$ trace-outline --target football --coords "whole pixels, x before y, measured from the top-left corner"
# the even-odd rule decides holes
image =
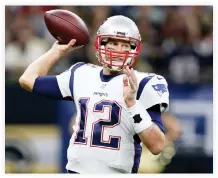
[[[57,9],[56,10],[52,10],[45,12],[44,16],[44,20],[47,28],[48,30],[54,38],[58,40],[60,44],[66,44],[72,39],[76,39],[76,42],[75,46],[85,45],[89,43],[90,39],[90,37],[88,29],[86,25],[82,19],[79,16],[72,12],[67,10]]]

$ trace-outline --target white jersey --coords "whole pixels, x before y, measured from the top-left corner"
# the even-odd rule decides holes
[[[135,153],[133,136],[136,134],[131,123],[130,119],[127,114],[127,108],[124,101],[123,94],[123,73],[112,78],[108,78],[103,75],[101,67],[90,64],[78,63],[67,71],[57,76],[57,81],[63,97],[72,97],[76,105],[77,109],[76,125],[74,127],[75,132],[72,135],[68,149],[68,161],[66,169],[81,173],[131,173],[134,162],[134,157]],[[168,107],[169,101],[169,93],[168,93],[166,80],[161,76],[155,75],[155,74],[143,73],[135,71],[139,86],[137,94],[137,98],[143,105],[146,109],[155,105],[165,103]]]

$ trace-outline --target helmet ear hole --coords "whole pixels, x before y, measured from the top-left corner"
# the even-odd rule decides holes
[[[108,38],[105,38],[105,37],[100,40],[101,47],[102,45],[105,46],[108,41]]]
[[[135,45],[131,45],[131,49],[134,50],[136,49],[136,46]]]
[[[106,41],[101,41],[100,45],[101,43],[101,46],[105,46],[106,45]]]

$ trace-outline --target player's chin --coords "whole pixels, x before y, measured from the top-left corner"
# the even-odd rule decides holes
[[[125,65],[124,64],[125,60],[124,59],[120,57],[121,58],[113,58],[111,61],[110,59],[106,59],[103,61],[102,61],[104,65],[104,67],[106,67],[112,72],[122,72],[122,70],[127,66]]]
[[[118,73],[123,72],[121,71],[125,68],[122,66],[115,66],[107,64],[103,65],[108,68],[111,72]]]
[[[109,61],[110,60],[106,61],[106,64],[109,66],[117,68],[123,68],[124,66],[124,60],[115,60]]]

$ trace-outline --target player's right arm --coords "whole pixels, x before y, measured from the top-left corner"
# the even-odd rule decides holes
[[[75,39],[72,39],[69,43],[65,45],[61,45],[56,42],[54,44],[51,49],[37,59],[27,67],[27,68],[19,80],[21,87],[28,91],[38,91],[42,93],[43,91],[41,90],[48,90],[44,92],[46,93],[47,92],[52,94],[52,90],[61,90],[58,85],[63,82],[61,80],[69,74],[65,74],[61,75],[56,77],[57,76],[45,76],[49,73],[48,72],[59,59],[75,49],[80,48],[78,47],[73,47],[76,41]],[[58,77],[59,79],[60,81],[58,81]],[[58,93],[62,93],[62,90],[61,92]]]
[[[37,78],[41,76],[45,76],[49,73],[48,72],[59,59],[64,56],[71,51],[75,50],[77,48],[73,47],[76,41],[77,40],[73,39],[67,44],[65,45],[61,45],[57,43],[59,42],[55,42],[51,49],[37,59],[29,65],[21,77],[20,76],[19,82],[22,88],[23,88],[28,91],[33,91],[34,85]]]

